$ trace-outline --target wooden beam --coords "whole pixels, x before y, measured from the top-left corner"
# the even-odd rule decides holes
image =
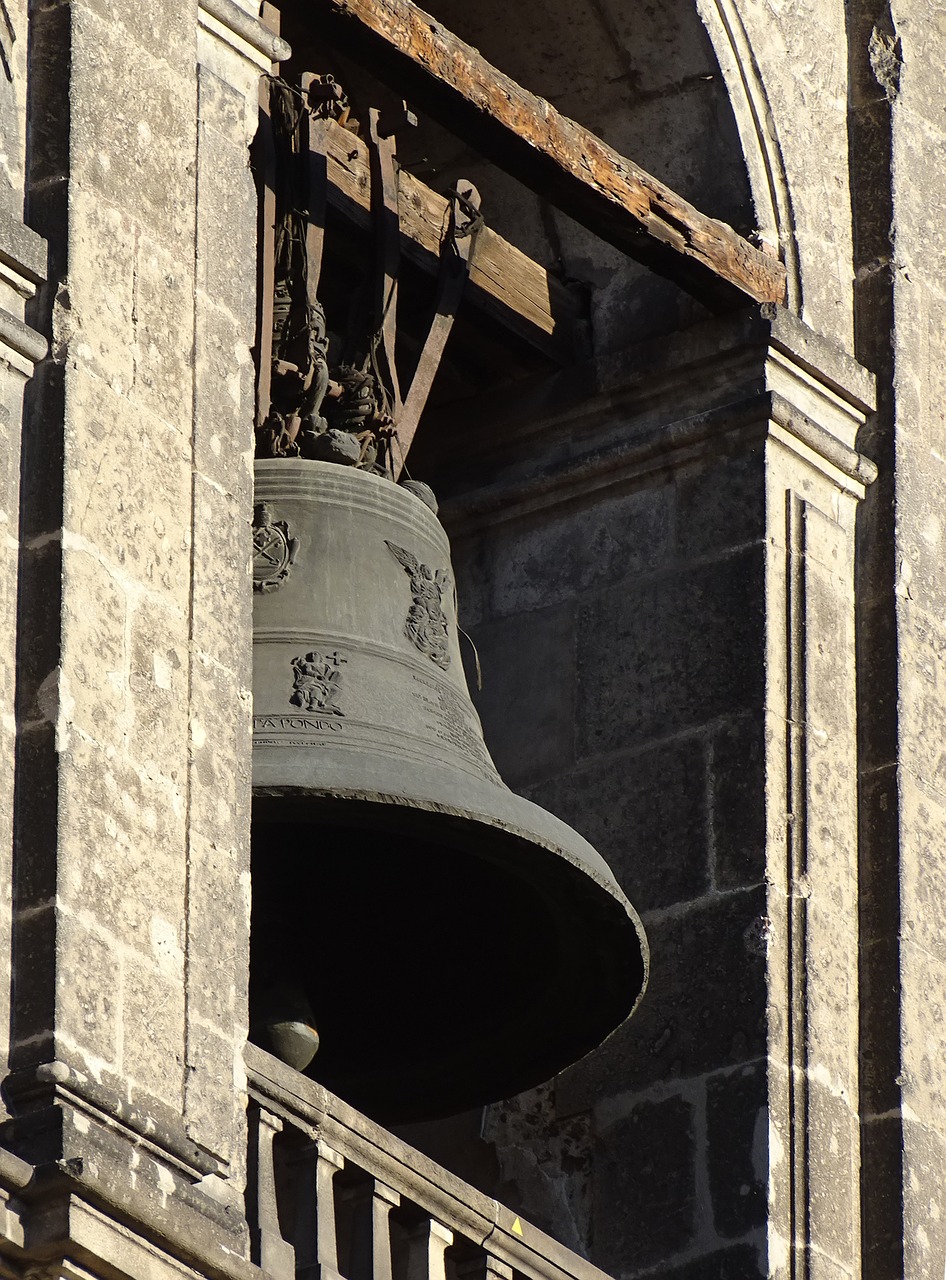
[[[564,284],[486,225],[478,236],[467,288],[467,299],[490,314],[536,349],[561,364],[570,364],[586,355],[585,302],[580,293]],[[317,130],[322,134],[317,144],[325,150],[329,202],[366,229],[370,224],[370,165],[366,143],[332,121],[313,122],[313,143]],[[438,271],[440,247],[448,216],[448,201],[403,169],[399,174],[399,214],[405,256],[429,271]]]
[[[425,113],[595,233],[660,274],[670,278],[716,311],[752,301],[784,303],[786,272],[781,262],[756,248],[727,225],[704,214],[590,132],[491,66],[482,56],[409,0],[307,0],[307,9],[328,41],[356,58]]]

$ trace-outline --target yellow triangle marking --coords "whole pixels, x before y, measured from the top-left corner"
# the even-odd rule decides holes
[[[519,1218],[517,1215],[512,1225],[512,1232],[521,1237],[523,1236],[523,1229]]]

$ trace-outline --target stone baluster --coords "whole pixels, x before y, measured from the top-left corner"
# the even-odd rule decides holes
[[[284,1126],[277,1116],[257,1106],[251,1116],[251,1158],[248,1183],[248,1214],[251,1225],[252,1258],[272,1280],[292,1280],[295,1275],[295,1250],[282,1236],[279,1222],[274,1160],[274,1139]]]
[[[338,1264],[338,1253],[334,1177],[344,1166],[344,1157],[319,1138],[308,1151],[309,1160],[314,1155],[314,1184],[303,1185],[299,1208],[299,1229],[297,1235],[298,1265],[296,1271],[297,1280],[341,1280]]]
[[[513,1268],[492,1255],[484,1249],[460,1263],[457,1268],[457,1280],[513,1280]]]
[[[357,1189],[356,1226],[353,1235],[353,1245],[349,1280],[393,1280],[390,1217],[391,1209],[400,1205],[400,1194],[379,1180],[374,1179]]]
[[[507,1264],[496,1258],[487,1252],[485,1256],[485,1280],[513,1280],[513,1268]]]
[[[445,1250],[454,1243],[453,1231],[432,1218],[422,1222],[409,1233],[408,1269],[407,1280],[446,1280]]]

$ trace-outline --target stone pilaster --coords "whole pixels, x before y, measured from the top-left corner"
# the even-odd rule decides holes
[[[0,1063],[6,1070],[9,1045],[12,930],[12,842],[14,799],[16,649],[19,541],[19,493],[24,391],[37,362],[46,355],[46,339],[26,322],[26,309],[47,275],[46,242],[23,222],[27,45],[27,6],[24,0],[6,0],[0,14],[0,428],[3,438],[0,478],[0,628],[0,782]]]
[[[256,199],[247,164],[261,77],[280,48],[249,6],[225,0],[155,6],[95,0],[37,4],[30,20],[32,143],[26,166],[28,218],[50,241],[50,282],[35,306],[35,323],[50,341],[50,355],[32,388],[24,470],[13,958],[15,1003],[5,1142],[41,1170],[31,1228],[34,1246],[54,1254],[90,1214],[137,1224],[163,1247],[212,1271],[239,1271],[247,1246],[242,1204],[245,1146],[242,1046],[245,1039],[249,868],[250,470],[253,406],[250,347],[255,317]],[[102,1226],[103,1256],[126,1270],[140,1246],[136,1233]]]

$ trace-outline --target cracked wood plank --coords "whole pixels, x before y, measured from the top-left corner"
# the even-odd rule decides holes
[[[658,273],[669,278],[716,311],[753,301],[783,303],[786,291],[785,267],[775,258],[761,251],[723,222],[708,217],[579,124],[561,115],[551,104],[516,83],[409,0],[308,0],[307,9],[331,43],[359,60],[411,102],[483,154],[598,235]]]
[[[486,226],[479,234],[464,298],[483,309],[534,347],[560,364],[570,364],[583,357],[587,343],[584,321],[585,303],[580,293],[551,276],[549,272]],[[366,229],[370,224],[370,165],[366,143],[332,121],[320,121],[312,127],[322,133],[319,143],[327,157],[328,201]],[[447,223],[449,202],[403,169],[398,175],[400,224],[405,256],[432,272],[438,271],[441,238]]]

